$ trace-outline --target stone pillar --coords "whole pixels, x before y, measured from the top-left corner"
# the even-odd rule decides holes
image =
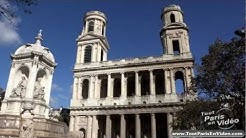
[[[172,90],[172,94],[176,94],[175,81],[175,75],[173,73],[173,69],[170,70],[171,86]]]
[[[173,117],[171,113],[167,113],[167,126],[168,138],[172,138],[172,134],[173,128],[172,127]]]
[[[95,78],[95,86],[94,91],[95,89],[94,98],[99,98],[99,84],[98,75],[96,75]]]
[[[108,116],[107,114],[106,119],[106,138],[111,138],[111,133],[112,127],[111,129],[112,125],[112,122],[109,114]]]
[[[36,81],[37,71],[37,62],[39,61],[34,61],[37,60],[38,57],[34,57],[34,60],[32,64],[32,67],[30,71],[29,77],[27,81],[28,81],[27,84],[26,95],[25,93],[26,98],[30,100],[31,99],[33,99],[33,95],[34,87]]]
[[[93,98],[93,93],[94,95],[93,91],[94,93],[94,84],[93,86],[94,82],[94,76],[90,76],[90,82],[89,89],[89,93],[88,98]]]
[[[135,74],[135,94],[136,96],[140,96],[141,95],[139,89],[139,78],[138,71],[136,71]]]
[[[80,58],[81,54],[81,46],[79,44],[77,50],[76,63],[81,63],[81,56]]]
[[[92,138],[98,138],[98,123],[97,116],[94,115],[92,118]]]
[[[153,112],[151,115],[151,138],[156,138],[156,120],[155,115]]]
[[[124,72],[121,72],[121,97],[126,98],[126,90],[125,87],[126,89],[125,84],[125,79]]]
[[[69,130],[70,131],[74,131],[74,116],[70,116]]]
[[[107,97],[112,98],[111,91],[111,82],[112,84],[111,78],[111,74],[108,74],[108,80],[107,84],[108,82],[107,87]]]
[[[82,89],[83,85],[83,79],[81,76],[78,81],[79,82],[78,85],[78,91],[76,91],[77,95],[77,97],[76,95],[77,99],[82,99],[83,98],[82,95],[82,91],[83,87]]]
[[[164,82],[165,90],[165,94],[170,94],[171,92],[171,86],[170,88],[171,82],[171,77],[169,71],[170,70],[164,69]]]
[[[84,63],[84,54],[85,46],[81,46],[81,50],[80,59],[80,63]]]
[[[155,95],[154,84],[153,70],[149,70],[150,76],[150,85],[149,83],[150,87],[149,86],[150,89],[150,93],[151,95]]]
[[[121,116],[121,120],[120,133],[120,138],[126,138],[126,121],[124,116],[126,115],[122,114]]]
[[[141,115],[137,114],[135,116],[135,138],[141,138],[141,123],[140,116]]]
[[[86,134],[86,138],[91,138],[92,130],[92,118],[89,114],[87,117],[87,127]]]
[[[73,99],[77,99],[78,85],[78,77],[74,77],[73,90]]]

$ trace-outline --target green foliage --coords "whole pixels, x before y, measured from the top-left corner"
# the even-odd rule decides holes
[[[196,100],[198,101],[193,101],[187,102],[182,111],[176,113],[176,118],[174,122],[173,127],[176,130],[189,130],[193,128],[191,127],[195,127],[197,129],[213,129],[218,127],[214,125],[209,126],[205,124],[204,123],[204,119],[201,114],[203,112],[207,112],[214,111],[218,110],[220,106],[219,105],[217,102],[212,101],[208,101]]]
[[[213,129],[215,126],[204,126],[201,122],[201,111],[207,111],[218,110],[220,105],[223,103],[229,103],[230,109],[232,109],[235,118],[239,118],[239,123],[235,125],[234,129],[241,129],[245,128],[245,41],[244,36],[240,38],[234,38],[229,42],[223,42],[220,40],[216,40],[213,45],[209,46],[209,53],[201,58],[202,62],[200,66],[197,66],[197,73],[196,77],[192,81],[192,89],[198,93],[200,101],[194,101],[186,104],[183,110],[177,113],[177,119],[174,124],[175,129],[190,129],[192,124],[198,129]]]

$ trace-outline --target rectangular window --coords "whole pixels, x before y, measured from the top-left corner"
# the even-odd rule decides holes
[[[173,47],[173,54],[175,55],[179,55],[180,53],[179,41],[178,40],[174,40],[172,41]]]

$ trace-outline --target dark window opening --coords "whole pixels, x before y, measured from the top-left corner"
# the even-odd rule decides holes
[[[83,82],[82,89],[82,97],[83,99],[87,99],[88,98],[89,86],[89,82],[86,78]]]
[[[173,47],[173,54],[175,55],[179,55],[180,53],[179,41],[178,40],[174,40],[172,41]]]
[[[172,14],[170,16],[171,23],[174,23],[175,21],[175,16],[176,15]]]
[[[84,63],[92,62],[91,61],[91,55],[92,47],[90,46],[86,46],[84,56]]]
[[[92,21],[89,22],[88,32],[93,32],[94,30],[94,22]]]
[[[113,93],[113,97],[120,97],[121,93],[121,79],[117,78],[115,79],[114,80],[114,86]]]
[[[101,50],[101,61],[103,61],[103,54],[104,54],[103,50]]]
[[[107,88],[108,84],[107,83],[107,79],[102,79],[101,83],[100,94],[100,98],[106,98],[107,96]]]
[[[104,35],[105,24],[103,22],[102,29],[102,35]]]
[[[128,77],[127,80],[127,96],[134,96],[135,94],[135,77]]]

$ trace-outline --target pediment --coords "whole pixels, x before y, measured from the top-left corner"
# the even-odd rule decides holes
[[[88,32],[88,34],[81,36],[79,36],[76,40],[77,42],[82,41],[86,41],[95,39],[99,39],[103,44],[104,42],[104,45],[107,45],[105,46],[109,48],[108,42],[106,38],[104,36],[93,34],[89,34]]]

